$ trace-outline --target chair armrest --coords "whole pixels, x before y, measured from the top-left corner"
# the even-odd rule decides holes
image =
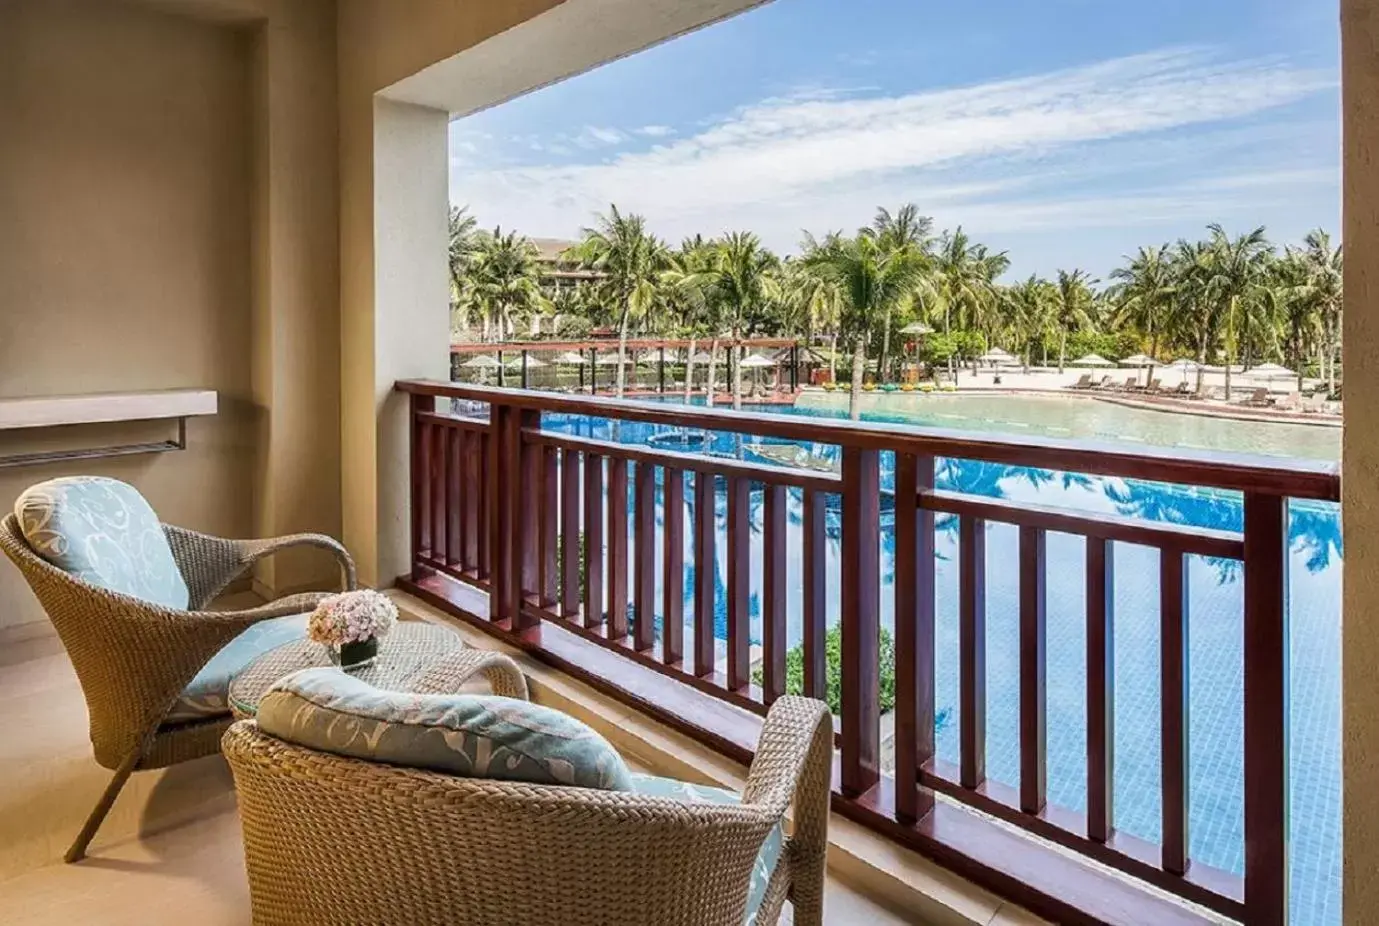
[[[794,801],[793,825],[787,849],[791,867],[791,897],[798,926],[820,926],[827,851],[833,748],[832,715],[822,701],[787,695],[774,702],[765,721],[743,795],[742,804],[760,806],[774,816],[782,816]]]
[[[435,662],[410,686],[417,694],[448,694],[457,692],[462,685],[476,677],[481,677],[490,684],[493,694],[525,701],[529,699],[526,680],[519,666],[510,657],[498,652],[467,648],[446,655]]]
[[[164,523],[163,528],[179,568],[188,586],[193,610],[203,608],[232,581],[250,568],[258,560],[282,549],[301,545],[314,546],[329,550],[341,564],[346,591],[354,589],[357,585],[354,562],[343,546],[332,538],[319,534],[299,534],[267,539],[243,540],[227,539]]]
[[[246,566],[281,550],[299,546],[314,546],[331,552],[341,567],[344,591],[357,589],[357,579],[355,563],[343,544],[328,535],[316,533],[300,533],[275,538],[233,541],[241,552]]]

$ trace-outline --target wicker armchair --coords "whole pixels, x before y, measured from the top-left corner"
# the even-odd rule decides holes
[[[215,753],[231,720],[229,712],[197,721],[166,723],[169,711],[193,678],[226,644],[251,625],[264,620],[309,611],[326,592],[294,595],[246,611],[202,611],[222,589],[263,557],[290,546],[311,545],[330,550],[341,563],[345,589],[356,588],[354,563],[342,545],[324,535],[302,534],[267,540],[227,540],[164,524],[163,529],[190,594],[189,610],[177,610],[88,584],[34,554],[23,534],[13,513],[0,522],[0,547],[20,570],[51,619],[77,672],[88,708],[95,760],[115,774],[64,859],[78,862],[132,771],[160,768]]]
[[[794,804],[793,825],[753,923],[777,924],[787,896],[794,903],[794,922],[800,926],[821,925],[832,749],[832,719],[822,702],[784,696],[770,710],[740,804],[693,803],[633,793],[466,778],[351,759],[290,744],[260,731],[254,720],[241,721],[229,729],[222,746],[236,779],[255,926],[345,926],[353,924],[504,926],[743,926],[748,882],[764,839]]]

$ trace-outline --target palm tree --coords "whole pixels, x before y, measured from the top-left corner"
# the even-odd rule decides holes
[[[1096,282],[1080,269],[1070,271],[1058,270],[1055,293],[1054,316],[1059,336],[1059,372],[1063,374],[1066,364],[1066,348],[1069,335],[1092,326],[1092,314],[1094,310],[1095,297],[1090,287]]]
[[[1113,270],[1110,276],[1117,281],[1111,292],[1117,304],[1113,319],[1118,327],[1136,329],[1150,339],[1150,356],[1157,358],[1161,339],[1164,335],[1174,298],[1176,294],[1168,244],[1157,246],[1141,247],[1133,258],[1127,258],[1127,265]]]
[[[985,246],[973,244],[960,225],[953,233],[945,233],[934,256],[934,268],[938,295],[943,307],[945,334],[951,334],[955,313],[959,328],[989,326],[992,320],[991,309],[995,302],[994,278],[1007,267],[1008,261],[1004,254],[989,255]],[[949,360],[951,375],[953,359]]]
[[[710,300],[718,306],[723,320],[732,337],[733,372],[732,395],[733,409],[740,409],[742,403],[741,340],[743,330],[758,321],[769,302],[777,298],[780,292],[778,275],[779,261],[774,254],[763,248],[758,237],[751,232],[733,232],[719,241],[705,278],[705,288]]]
[[[1033,276],[1006,289],[1003,294],[1010,310],[1008,321],[1012,332],[1023,339],[1023,355],[1027,366],[1032,363],[1033,346],[1036,340],[1040,342],[1043,348],[1042,362],[1046,365],[1048,361],[1048,341],[1057,329],[1056,321],[1057,291],[1049,281]]]
[[[1210,297],[1210,282],[1212,273],[1209,250],[1205,243],[1180,239],[1175,246],[1171,260],[1171,265],[1175,297],[1171,322],[1180,340],[1193,346],[1197,362],[1197,390],[1201,391],[1204,374],[1204,367],[1219,335],[1220,321],[1219,304]]]
[[[484,339],[501,340],[512,330],[517,317],[545,311],[550,304],[541,289],[538,262],[539,250],[529,239],[514,232],[503,234],[500,227],[491,232],[477,235],[478,248],[469,266],[467,278],[473,301],[484,317]]]
[[[472,306],[472,292],[470,286],[470,272],[479,251],[480,244],[476,219],[468,213],[467,207],[452,207],[449,211],[448,225],[449,229],[448,265],[450,281],[452,314],[451,323],[452,331],[466,331],[469,326],[469,311]]]
[[[911,250],[888,248],[873,228],[864,228],[852,239],[833,234],[820,242],[807,235],[804,263],[819,274],[836,281],[846,296],[842,324],[844,333],[850,340],[853,353],[849,413],[853,420],[860,418],[860,392],[865,369],[867,338],[877,320],[912,292],[925,270],[923,257]]]
[[[615,205],[610,205],[609,215],[598,217],[595,227],[582,229],[583,239],[573,250],[577,259],[589,268],[605,275],[601,286],[608,300],[617,308],[619,339],[616,396],[621,398],[625,392],[628,330],[633,317],[644,321],[657,301],[657,289],[663,271],[670,268],[669,252],[661,241],[647,231],[644,218],[635,214],[623,215]]]
[[[685,362],[684,400],[687,405],[692,399],[694,360],[698,339],[713,322],[705,290],[709,265],[712,259],[712,248],[700,235],[683,241],[678,251],[670,256],[668,268],[661,273],[663,293],[672,314],[678,315],[681,328],[687,331],[690,339]],[[712,405],[712,394],[705,399],[708,404]]]
[[[786,261],[783,281],[784,297],[789,307],[789,316],[794,330],[805,329],[806,345],[813,346],[817,333],[826,332],[830,343],[830,380],[836,380],[836,362],[838,337],[844,303],[844,294],[837,280],[831,276],[819,274],[800,261]]]
[[[1336,394],[1336,365],[1341,341],[1343,257],[1341,246],[1332,247],[1329,235],[1318,228],[1304,238],[1304,248],[1296,254],[1303,271],[1301,296],[1316,314],[1321,332],[1321,360],[1319,374],[1328,382],[1328,394]]]
[[[1242,322],[1237,319],[1243,303],[1254,300],[1272,251],[1262,226],[1232,240],[1218,223],[1208,226],[1211,234],[1208,250],[1211,273],[1208,283],[1212,298],[1216,300],[1225,322],[1225,344],[1226,348],[1225,389],[1228,398],[1230,394],[1232,368],[1237,352],[1237,332]]]
[[[917,206],[907,202],[894,215],[884,207],[878,208],[871,227],[883,248],[895,251],[908,251],[920,258],[927,268],[930,262],[933,222],[932,218],[920,215]],[[895,304],[886,307],[882,321],[882,342],[877,376],[884,382],[890,380],[890,342]],[[932,280],[925,273],[917,282],[914,296],[921,299],[934,291]]]

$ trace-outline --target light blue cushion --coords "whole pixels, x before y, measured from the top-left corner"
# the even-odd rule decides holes
[[[32,549],[48,562],[87,583],[170,608],[186,609],[190,595],[155,512],[134,488],[120,481],[103,477],[79,476],[54,479],[30,487],[17,499],[14,509],[21,531]]]
[[[263,732],[310,748],[356,758],[477,777],[614,790],[629,790],[631,775],[617,751],[592,728],[560,712],[520,700],[480,695],[423,695],[384,691],[332,667],[301,670],[277,682],[261,700],[256,718]]]
[[[230,712],[227,696],[230,681],[261,655],[280,646],[305,638],[308,615],[302,614],[270,619],[252,625],[228,643],[205,665],[184,690],[166,718],[168,722],[186,722],[224,715]]]
[[[732,791],[649,775],[635,774],[631,776],[631,790],[645,795],[669,798],[688,803],[739,804],[741,797]],[[783,826],[778,823],[767,835],[756,859],[749,887],[744,926],[755,926],[768,887],[783,848]]]

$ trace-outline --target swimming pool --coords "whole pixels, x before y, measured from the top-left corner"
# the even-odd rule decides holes
[[[1290,850],[1292,922],[1326,925],[1340,922],[1340,592],[1342,557],[1339,509],[1333,504],[1307,501],[1290,505]],[[1193,859],[1238,873],[1243,873],[1243,728],[1242,583],[1238,562],[1191,557],[1187,572],[1190,606],[1190,840]],[[1158,552],[1148,548],[1116,542],[1115,611],[1116,743],[1114,822],[1119,829],[1157,843],[1161,821],[1159,794]],[[1241,498],[1235,493],[957,460],[940,460],[938,487],[986,496],[1195,526],[1239,530],[1242,520]],[[1076,809],[1085,808],[1085,700],[1084,541],[1078,537],[1050,533],[1047,540],[1047,621],[1048,799]],[[1018,575],[1002,564],[1015,563],[1017,532],[1011,525],[988,526],[987,608],[987,764],[989,777],[1011,784],[1018,783]],[[937,518],[937,744],[941,759],[957,762],[959,722],[957,645],[958,595],[956,520]],[[545,429],[635,445],[676,429],[642,423],[546,413]],[[788,633],[791,646],[801,638],[802,499],[792,492],[788,501]],[[1195,418],[1190,426],[1223,446],[1261,451],[1248,432],[1288,426]],[[883,510],[881,548],[883,626],[893,626],[894,528]],[[709,431],[709,452],[765,461],[779,457],[750,437]],[[828,523],[828,622],[833,626],[839,617],[839,524],[834,513]],[[714,568],[718,607],[716,634],[725,637],[726,544],[719,540]],[[752,640],[760,639],[759,599],[762,568],[760,543],[752,543]],[[1136,415],[1119,418],[1118,434],[1157,444],[1173,433],[1170,421],[1148,435],[1134,433]],[[692,543],[686,536],[685,619],[692,623],[695,564]],[[822,461],[837,459],[837,446],[799,444],[799,451]],[[1339,437],[1334,430],[1302,427],[1313,448]],[[882,454],[882,489],[894,486],[894,456]],[[762,531],[760,491],[752,493],[753,532]],[[726,500],[718,493],[718,531],[725,532]],[[820,417],[819,409],[761,409]],[[991,407],[1008,416],[1019,410],[1007,402]],[[686,492],[686,518],[692,518],[693,492]],[[963,396],[956,403],[989,401]]]

